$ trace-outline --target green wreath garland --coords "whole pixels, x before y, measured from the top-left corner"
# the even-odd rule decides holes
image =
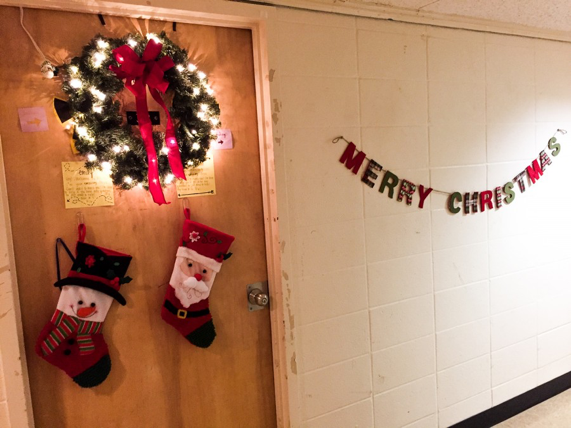
[[[133,132],[131,125],[126,124],[121,113],[121,103],[113,99],[115,95],[124,89],[124,83],[109,69],[109,65],[118,65],[112,54],[113,49],[128,44],[140,57],[144,51],[148,40],[153,39],[163,45],[158,58],[168,56],[173,59],[176,66],[164,72],[164,79],[170,83],[166,94],[173,93],[172,104],[169,111],[173,120],[182,163],[185,168],[198,166],[205,161],[212,140],[216,140],[216,128],[220,127],[219,117],[220,109],[205,74],[189,61],[187,51],[176,45],[163,32],[158,35],[150,33],[144,38],[137,34],[129,34],[122,38],[107,38],[98,34],[84,47],[81,55],[73,58],[69,63],[63,66],[64,71],[62,89],[68,96],[74,128],[75,147],[80,154],[87,157],[86,166],[90,170],[95,168],[109,171],[114,185],[126,190],[138,185],[148,189],[148,169],[146,152],[141,136]],[[161,187],[165,187],[174,180],[165,151],[165,135],[161,132],[153,132],[153,139],[157,155]]]

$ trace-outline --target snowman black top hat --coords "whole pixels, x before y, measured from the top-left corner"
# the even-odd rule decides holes
[[[132,257],[128,255],[104,248],[78,241],[76,249],[76,257],[69,273],[67,277],[57,281],[54,286],[59,287],[66,286],[77,286],[89,288],[106,294],[114,298],[122,305],[126,304],[125,298],[119,292],[122,284],[132,281],[130,277],[125,276]]]

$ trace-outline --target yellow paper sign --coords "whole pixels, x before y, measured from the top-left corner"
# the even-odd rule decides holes
[[[186,180],[177,180],[176,185],[178,198],[183,198],[195,196],[216,195],[214,164],[211,154],[205,162],[195,168],[189,168],[185,170]]]
[[[62,162],[65,205],[66,209],[73,208],[78,208],[102,206],[114,206],[114,199],[113,184],[109,174],[99,170],[88,171],[85,167],[84,162]]]

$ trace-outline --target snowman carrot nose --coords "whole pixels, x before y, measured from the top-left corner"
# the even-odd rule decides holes
[[[96,311],[96,307],[82,307],[77,310],[77,315],[82,318],[90,316],[92,313]]]
[[[197,273],[197,274],[194,275],[194,277],[195,277],[197,281],[201,281],[202,279],[202,275]]]

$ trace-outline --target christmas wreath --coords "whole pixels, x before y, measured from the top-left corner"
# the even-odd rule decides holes
[[[220,126],[219,121],[220,110],[205,74],[189,61],[187,51],[176,45],[163,33],[157,35],[148,33],[145,38],[135,34],[130,34],[122,38],[108,38],[98,35],[84,47],[82,53],[63,66],[62,89],[68,95],[74,129],[75,149],[87,158],[86,165],[88,169],[96,168],[109,171],[114,185],[126,190],[138,185],[148,188],[157,204],[166,203],[161,188],[172,182],[175,177],[185,179],[184,168],[197,166],[205,161],[211,141],[216,139],[216,128]],[[125,88],[129,89],[135,97],[139,132],[134,132],[133,126],[126,123],[121,112],[121,103],[113,97]],[[167,119],[166,132],[153,132],[147,104],[147,89],[156,102],[164,109]],[[172,101],[169,109],[163,100],[162,95],[172,93]]]

